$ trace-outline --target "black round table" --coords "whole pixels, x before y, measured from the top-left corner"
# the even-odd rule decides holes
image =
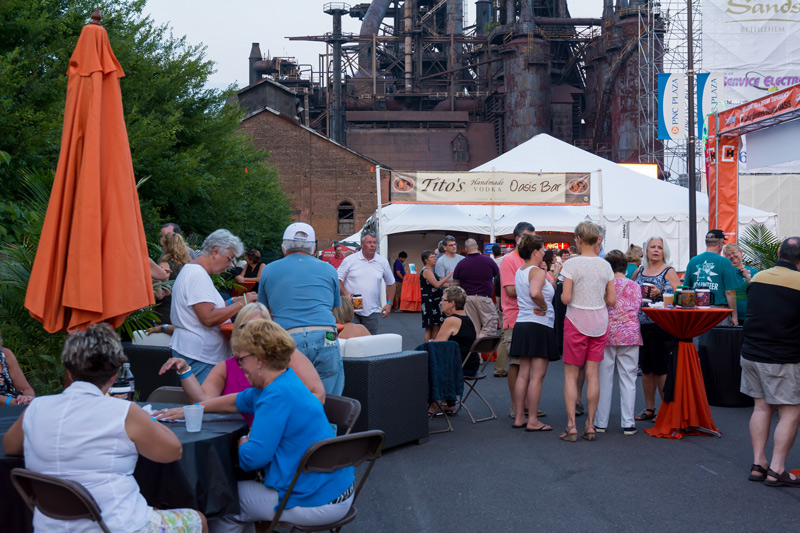
[[[178,437],[183,447],[183,454],[181,460],[166,464],[156,463],[140,456],[133,474],[148,505],[161,509],[178,508],[192,508],[200,511],[210,518],[239,511],[237,484],[238,459],[236,441],[249,430],[244,420],[239,414],[204,414],[202,430],[196,433],[188,433],[183,422],[165,423]],[[7,456],[0,447],[0,517],[3,517],[3,530],[25,532],[32,531],[32,515],[10,482],[10,471],[17,467],[24,467],[24,459],[18,456]],[[0,407],[0,439],[26,407]],[[177,405],[151,403],[154,409],[173,407]]]

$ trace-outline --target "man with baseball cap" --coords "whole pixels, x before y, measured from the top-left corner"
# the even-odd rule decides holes
[[[691,288],[705,288],[710,290],[712,295],[712,305],[719,307],[727,307],[732,309],[733,313],[720,324],[723,325],[738,325],[735,289],[738,283],[736,270],[729,259],[720,255],[726,239],[723,231],[719,229],[712,229],[705,235],[706,251],[692,258],[687,265],[684,286]]]
[[[288,226],[283,234],[282,250],[285,257],[266,265],[263,269],[259,284],[258,301],[268,307],[274,321],[287,330],[296,343],[297,349],[311,361],[319,375],[327,394],[341,395],[344,385],[344,375],[335,322],[332,309],[341,303],[336,269],[329,264],[314,257],[316,246],[314,229],[306,223],[296,222]]]

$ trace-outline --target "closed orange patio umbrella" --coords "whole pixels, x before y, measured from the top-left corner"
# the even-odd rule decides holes
[[[84,27],[69,63],[67,93],[60,154],[54,183],[27,291],[25,307],[50,332],[84,329],[93,323],[106,322],[117,328],[131,312],[154,303],[146,245],[123,111],[119,79],[125,75],[111,48],[107,33],[99,24],[100,14],[95,10],[92,22]]]

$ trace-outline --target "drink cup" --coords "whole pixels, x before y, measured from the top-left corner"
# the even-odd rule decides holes
[[[650,283],[643,283],[642,286],[642,297],[646,299],[652,298],[651,297],[651,290],[657,287],[654,284]]]
[[[197,432],[201,431],[203,418],[204,406],[200,405],[188,405],[183,407],[187,433],[188,432]]]
[[[672,292],[666,292],[664,293],[663,294],[663,301],[665,306],[667,307],[671,307],[673,306],[674,296]]]
[[[698,289],[695,291],[696,295],[696,306],[702,308],[707,308],[711,306],[711,293],[709,289]]]
[[[416,267],[414,263],[410,263],[409,266],[409,273],[414,274],[416,274]]]
[[[681,296],[681,307],[684,308],[690,309],[695,307],[695,291],[691,289],[683,289]]]
[[[353,294],[351,298],[352,300],[353,306],[355,310],[362,310],[363,308],[363,298],[361,294]]]

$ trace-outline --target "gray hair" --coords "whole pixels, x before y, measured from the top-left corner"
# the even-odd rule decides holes
[[[226,250],[233,251],[235,256],[238,257],[244,253],[244,246],[241,240],[226,229],[218,229],[209,235],[202,244],[201,254],[208,255],[212,253],[215,247],[220,251]]]
[[[651,241],[655,239],[658,239],[662,241],[663,253],[663,262],[665,266],[671,266],[670,257],[670,251],[669,246],[665,238],[661,236],[655,235],[649,237],[645,242],[643,246],[643,250],[642,265],[646,269],[649,265],[649,261],[647,255],[647,250]]]
[[[465,241],[465,249],[468,251],[477,251],[478,249],[478,244],[476,240],[471,238],[470,238]]]
[[[123,363],[128,360],[123,351],[119,337],[113,328],[105,323],[91,325],[84,331],[75,331],[67,337],[62,351],[61,358],[63,364],[71,374],[74,380],[90,382],[100,387],[109,381],[119,370]]]
[[[369,236],[374,237],[377,241],[377,236],[375,232],[370,230],[366,231],[364,231],[361,236],[360,242],[363,243],[365,238]]]
[[[311,255],[315,252],[316,246],[314,242],[310,242],[291,240],[282,240],[282,247],[285,255],[292,253],[298,252],[302,252]]]

